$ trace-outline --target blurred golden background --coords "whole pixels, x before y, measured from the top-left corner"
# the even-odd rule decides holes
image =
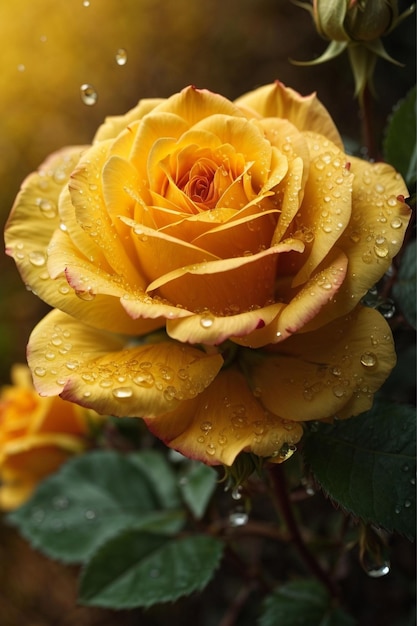
[[[0,64],[0,214],[3,228],[22,180],[51,152],[65,145],[90,143],[96,129],[106,116],[124,113],[143,97],[166,97],[189,84],[219,92],[232,99],[262,84],[278,79],[304,94],[316,91],[333,116],[342,134],[358,142],[360,137],[360,123],[348,61],[345,55],[325,65],[310,68],[293,66],[288,59],[309,60],[322,53],[327,44],[315,33],[310,14],[287,0],[73,0],[4,0],[0,4],[0,40],[2,44]],[[0,544],[0,606],[1,626],[29,626],[134,623],[126,613],[116,619],[112,613],[75,607],[74,572],[33,553],[13,531],[3,529]],[[25,347],[30,331],[47,310],[46,306],[25,289],[12,260],[2,254],[0,258],[0,384],[8,382],[11,363],[25,360]],[[375,120],[379,132],[390,110],[415,82],[415,21],[412,17],[385,42],[388,52],[406,65],[402,69],[378,60],[376,80],[378,107]],[[81,84],[92,84],[97,94],[97,102],[90,107],[80,99]]]

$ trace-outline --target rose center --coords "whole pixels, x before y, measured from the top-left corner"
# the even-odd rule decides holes
[[[213,161],[207,158],[201,158],[191,168],[178,182],[178,187],[194,202],[203,206],[202,208],[210,209],[214,207],[219,197],[218,189],[215,183],[215,174],[218,167]]]

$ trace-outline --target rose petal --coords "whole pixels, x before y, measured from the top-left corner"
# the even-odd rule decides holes
[[[297,443],[302,436],[303,430],[298,424],[287,422],[264,410],[251,392],[243,375],[236,369],[230,368],[221,372],[207,389],[195,399],[183,403],[178,409],[156,418],[146,420],[149,429],[171,447],[179,451],[189,458],[197,459],[209,465],[223,464],[230,466],[240,452],[245,451],[266,457],[277,455],[284,445]]]
[[[267,248],[270,244],[276,222],[277,210],[268,210],[260,213],[254,216],[247,216],[240,219],[231,221],[213,228],[194,239],[192,243],[218,257],[231,257],[242,256],[246,253],[256,253]]]
[[[105,140],[115,138],[130,124],[135,121],[143,118],[147,114],[154,110],[157,106],[164,102],[164,99],[141,99],[138,104],[124,115],[107,117],[104,123],[100,126],[95,135],[94,139],[94,143],[105,141]]]
[[[216,114],[235,116],[244,116],[237,106],[224,97],[220,95],[204,89],[198,89],[193,86],[188,86],[180,92],[166,99],[157,107],[156,112],[166,111],[181,117],[191,126],[196,125],[199,121]]]
[[[46,268],[47,255],[46,249],[53,232],[59,225],[58,198],[63,185],[68,179],[71,172],[85,148],[77,146],[68,148],[53,154],[42,164],[39,170],[26,178],[17,197],[5,229],[6,253],[14,259],[21,274],[23,281],[48,303],[47,293],[50,289],[50,280]]]
[[[283,341],[296,332],[304,329],[311,319],[316,320],[321,320],[321,312],[328,302],[333,301],[335,295],[343,282],[347,268],[347,257],[339,249],[334,249],[327,260],[328,265],[316,272],[302,289],[294,294],[280,287],[279,281],[277,287],[278,292],[288,304],[282,304],[277,317],[268,324],[245,337],[233,338],[236,343],[253,348],[258,348],[268,344],[273,344]],[[324,325],[326,317],[325,318],[318,325]]]
[[[128,334],[141,335],[151,331],[163,325],[164,321],[133,320],[126,312],[126,308],[122,307],[120,299],[133,294],[139,299],[139,281],[136,289],[129,286],[118,277],[93,264],[73,245],[66,233],[58,230],[54,235],[48,250],[48,269],[51,276],[56,280],[49,280],[43,294],[44,299],[53,306],[98,328]],[[142,290],[142,298],[146,297]],[[148,314],[148,318],[155,317]]]
[[[257,307],[264,307],[268,301],[272,302],[274,293],[274,279],[278,255],[291,251],[302,252],[304,248],[302,242],[295,240],[289,240],[268,249],[249,256],[206,262],[180,268],[169,273],[152,282],[148,287],[148,292],[159,290],[158,294],[169,301],[182,306],[191,311],[197,311],[209,310],[216,315],[228,315],[252,310]]]
[[[297,227],[308,231],[313,238],[311,245],[307,245],[308,255],[305,262],[293,280],[293,286],[295,287],[305,282],[322,261],[338,240],[349,223],[352,209],[352,198],[351,191],[353,180],[353,175],[346,167],[347,157],[338,148],[323,137],[309,134],[307,140],[310,148],[311,158],[310,172],[304,190],[304,197],[297,216]]]
[[[138,272],[133,262],[134,256],[132,244],[124,240],[125,230],[118,219],[113,219],[104,201],[101,188],[101,179],[102,171],[108,157],[107,148],[98,144],[91,147],[80,161],[71,176],[71,181],[69,185],[71,200],[75,210],[75,215],[79,226],[88,233],[102,252],[111,268],[120,276],[132,284],[138,279]],[[132,176],[129,176],[128,185],[131,180]],[[98,181],[93,185],[91,181]]]
[[[235,102],[243,111],[247,111],[249,115],[255,111],[262,118],[278,117],[290,121],[298,130],[305,131],[312,130],[325,136],[342,149],[344,145],[329,113],[317,98],[315,92],[307,96],[302,96],[291,88],[285,87],[280,81],[275,81],[275,83],[263,86],[238,98]]]
[[[319,420],[340,416],[346,417],[371,408],[373,396],[387,377],[396,362],[394,346],[389,326],[383,317],[373,309],[359,307],[348,316],[338,319],[314,332],[295,335],[280,344],[269,356],[249,351],[242,356],[252,386],[257,389],[260,402],[269,410],[285,419],[298,421]],[[352,412],[347,416],[345,410],[348,405]],[[361,399],[357,403],[351,399]]]
[[[230,338],[239,343],[241,342],[236,338],[257,333],[256,329],[270,324],[278,315],[284,305],[280,303],[235,315],[230,315],[223,317],[217,317],[209,312],[201,314],[184,316],[177,319],[168,319],[166,326],[167,332],[170,337],[179,341],[194,344],[202,343],[206,345],[218,345]]]
[[[217,260],[217,257],[191,244],[175,238],[168,235],[164,232],[149,228],[141,224],[127,218],[121,217],[121,221],[130,227],[133,240],[135,244],[140,265],[143,273],[146,277],[148,283],[156,279],[157,280],[180,267],[186,265]]]
[[[170,341],[143,344],[129,347],[117,336],[104,333],[85,325],[55,309],[45,317],[32,332],[28,347],[28,361],[33,373],[35,387],[41,395],[59,395],[64,399],[95,410],[100,413],[121,416],[154,416],[173,409],[183,401],[194,397],[210,384],[222,366],[223,360],[220,354],[208,355],[199,350]]]

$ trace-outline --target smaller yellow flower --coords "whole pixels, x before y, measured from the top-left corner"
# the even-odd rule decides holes
[[[388,34],[416,9],[414,4],[399,15],[397,0],[313,0],[313,5],[305,2],[296,2],[297,5],[308,10],[312,16],[317,30],[320,35],[331,42],[323,54],[318,58],[309,62],[294,62],[299,65],[316,65],[330,60],[340,55],[344,50],[348,50],[351,65],[354,76],[356,89],[355,95],[361,97],[366,85],[371,84],[376,62],[378,56],[394,64],[401,65],[387,53],[380,38]]]
[[[0,509],[5,510],[15,509],[27,500],[40,480],[53,472],[72,455],[83,451],[87,448],[91,422],[103,419],[93,411],[84,409],[58,397],[48,398],[39,396],[33,387],[29,368],[25,365],[15,365],[11,372],[12,385],[3,387],[0,392]]]

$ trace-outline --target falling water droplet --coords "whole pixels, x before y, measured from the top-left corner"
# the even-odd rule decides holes
[[[81,98],[84,104],[91,106],[96,104],[98,97],[98,95],[94,87],[89,84],[85,83],[81,85],[80,90]],[[88,4],[83,6],[89,6],[89,2]]]
[[[123,48],[119,48],[116,53],[115,57],[117,65],[122,66],[124,66],[127,62],[127,53],[125,49]]]

